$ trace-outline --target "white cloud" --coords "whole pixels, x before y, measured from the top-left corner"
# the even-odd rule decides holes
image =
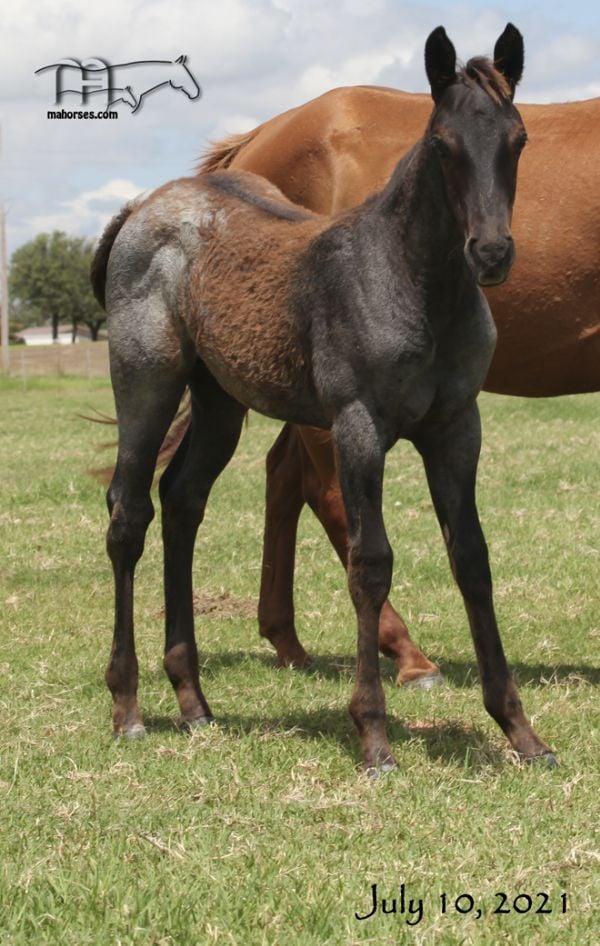
[[[230,114],[223,116],[211,130],[208,134],[208,141],[213,142],[230,135],[244,133],[253,129],[261,123],[259,117],[237,114]]]
[[[600,82],[592,82],[584,84],[570,86],[566,85],[562,85],[559,91],[546,90],[542,92],[532,92],[529,94],[521,94],[518,100],[522,102],[547,104],[559,102],[571,102],[593,98],[600,97]]]
[[[128,194],[105,191],[123,180],[135,191],[190,172],[207,141],[244,131],[335,86],[351,84],[381,84],[414,91],[427,91],[422,59],[425,39],[431,29],[443,22],[461,58],[490,52],[507,19],[513,17],[526,38],[526,70],[518,100],[555,101],[598,95],[597,62],[600,55],[599,30],[565,27],[540,0],[521,10],[513,0],[481,6],[470,0],[459,3],[388,0],[221,0],[105,0],[100,4],[83,4],[78,0],[31,0],[27,6],[6,3],[3,12],[2,102],[3,144],[0,198],[9,205],[10,249],[35,235],[36,229],[57,227],[79,233],[95,233]],[[120,106],[118,122],[48,122],[45,109],[51,107],[52,75],[36,76],[33,70],[62,58],[100,56],[113,63],[150,58],[175,58],[184,53],[204,92],[195,103],[167,89],[151,97],[134,117],[126,106]]]
[[[302,73],[297,84],[297,89],[303,98],[309,99],[317,96],[330,89],[340,86],[362,84],[374,84],[384,69],[392,65],[395,61],[394,53],[386,51],[371,51],[371,52],[350,58],[334,69],[321,65],[312,65]]]
[[[535,50],[528,58],[528,69],[536,79],[547,77],[550,63],[554,73],[569,73],[572,69],[580,70],[592,61],[595,65],[597,61],[598,42],[586,36],[563,35],[552,40],[541,48]]]
[[[34,232],[49,232],[55,230],[61,230],[70,234],[85,235],[95,235],[99,233],[121,205],[142,193],[142,188],[128,180],[114,178],[94,190],[87,190],[68,200],[62,201],[58,210],[52,213],[38,215],[28,219],[27,223]]]

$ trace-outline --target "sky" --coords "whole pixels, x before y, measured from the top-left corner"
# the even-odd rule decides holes
[[[394,0],[194,0],[105,0],[91,5],[77,0],[31,0],[27,5],[0,0],[2,31],[0,66],[0,200],[6,213],[9,254],[38,233],[56,230],[95,238],[123,202],[166,181],[190,174],[207,143],[229,133],[248,130],[269,118],[340,85],[371,84],[428,92],[423,65],[423,47],[430,30],[444,24],[462,62],[474,55],[489,54],[508,20],[525,35],[526,69],[516,102],[558,102],[600,96],[600,3],[529,0],[482,3],[439,0],[423,3]],[[175,76],[180,55],[187,55],[187,66],[201,87],[202,95],[192,100],[182,91],[164,87],[148,97],[135,115],[123,101],[115,107],[119,120],[48,120],[48,109],[100,109],[106,100],[98,94],[86,107],[74,94],[55,105],[55,70],[35,75],[35,70],[60,60],[98,57],[111,64],[145,60],[172,61]],[[119,72],[136,91],[140,70]]]

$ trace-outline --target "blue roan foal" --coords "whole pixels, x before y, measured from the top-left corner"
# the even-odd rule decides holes
[[[349,528],[349,588],[358,617],[358,660],[350,711],[360,736],[364,766],[373,775],[396,764],[386,736],[384,699],[378,664],[378,616],[391,582],[392,556],[382,517],[382,481],[385,453],[400,437],[410,440],[420,452],[454,574],[464,598],[481,673],[485,705],[521,757],[554,756],[529,725],[507,667],[494,614],[488,555],[475,504],[475,481],[481,438],[476,398],[486,374],[495,342],[494,326],[481,287],[505,280],[515,255],[510,230],[519,154],[527,137],[512,100],[523,66],[522,36],[510,23],[496,44],[493,62],[478,57],[457,73],[454,47],[440,26],[427,39],[424,60],[435,106],[423,137],[397,167],[385,188],[356,209],[328,219],[296,207],[262,178],[249,173],[225,171],[172,182],[122,212],[108,227],[97,252],[92,274],[95,290],[108,311],[111,367],[119,424],[118,461],[107,499],[111,515],[107,543],[117,585],[114,640],[106,678],[114,699],[114,733],[135,737],[145,732],[137,703],[137,668],[133,630],[133,576],[153,513],[150,492],[158,451],[187,384],[192,396],[193,423],[160,482],[165,560],[166,639],[164,663],[187,726],[201,725],[213,719],[200,687],[192,605],[192,558],[196,534],[212,484],[232,457],[248,407],[282,420],[332,429]]]

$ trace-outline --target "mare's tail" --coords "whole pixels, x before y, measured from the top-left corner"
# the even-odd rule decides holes
[[[191,403],[188,390],[183,396],[180,407],[166,434],[162,445],[159,451],[156,468],[158,472],[165,468],[175,453],[187,430],[191,419]],[[88,470],[89,474],[104,484],[109,485],[113,477],[115,469],[114,464],[110,466],[96,467]],[[91,422],[112,426],[116,426],[118,422],[115,418],[105,414],[92,407],[92,409],[97,416],[91,416],[83,414],[77,415],[83,419]],[[115,440],[98,445],[97,450],[115,449],[117,445]]]
[[[197,166],[197,173],[202,174],[217,170],[222,170],[228,168],[239,153],[244,148],[257,136],[263,126],[259,125],[254,129],[245,133],[230,135],[217,142],[211,143]]]

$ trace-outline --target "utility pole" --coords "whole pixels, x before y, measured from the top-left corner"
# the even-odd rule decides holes
[[[0,280],[1,310],[0,314],[1,324],[0,338],[2,362],[1,361],[2,370],[7,373],[9,369],[9,301],[8,288],[7,265],[5,224],[5,215],[3,207],[0,207]]]
[[[8,286],[6,240],[5,219],[4,207],[0,204],[0,296],[1,300],[0,319],[0,330],[1,364],[2,371],[8,373],[9,367],[9,303]],[[0,154],[1,152],[1,131],[0,133]]]

